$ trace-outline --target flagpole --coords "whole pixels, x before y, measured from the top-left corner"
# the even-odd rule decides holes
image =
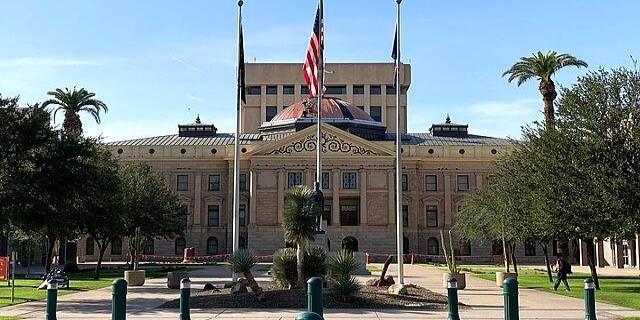
[[[402,0],[396,0],[397,6],[397,20],[396,41],[397,49],[395,65],[396,87],[396,160],[396,212],[397,216],[396,220],[397,228],[397,257],[398,279],[400,284],[404,284],[403,255],[403,226],[402,205],[403,201],[402,194],[402,165],[401,156],[402,152],[401,139],[402,134],[400,116],[401,116],[400,105],[400,93],[401,91],[400,76],[400,5]]]
[[[239,138],[241,118],[241,94],[242,88],[240,88],[241,84],[237,83],[236,112],[236,129],[234,138],[234,186],[233,209],[232,217],[233,221],[232,234],[232,249],[234,254],[239,248],[239,207],[240,203],[239,190],[240,171],[239,150]],[[240,47],[242,15],[242,10],[243,0],[238,0],[238,43],[237,54],[238,58],[237,75],[237,80],[239,80],[241,75],[240,65],[241,51]],[[233,273],[233,281],[235,282],[239,276],[235,273]]]
[[[319,0],[319,9],[320,13],[319,26],[319,61],[317,97],[317,127],[316,138],[316,170],[317,168],[315,186],[316,191],[321,191],[322,187],[322,130],[321,126],[322,120],[322,105],[324,82],[324,29],[323,0]],[[320,226],[322,225],[320,217]],[[324,210],[324,208],[320,208],[320,210]]]

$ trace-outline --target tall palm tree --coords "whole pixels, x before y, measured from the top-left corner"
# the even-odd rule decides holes
[[[53,104],[58,106],[54,112],[54,122],[57,111],[63,111],[65,115],[63,126],[64,130],[69,134],[78,136],[82,134],[82,125],[79,114],[81,111],[88,112],[95,120],[98,125],[101,121],[100,116],[100,111],[108,112],[108,108],[105,103],[95,98],[95,93],[89,92],[83,88],[77,90],[75,86],[72,91],[67,88],[63,90],[59,88],[54,91],[46,93],[54,98],[43,102],[43,108]]]
[[[292,189],[286,193],[285,198],[284,210],[283,214],[284,218],[283,224],[285,241],[293,242],[296,246],[297,266],[297,282],[299,287],[304,287],[305,282],[303,265],[304,253],[303,247],[307,241],[313,241],[316,233],[316,216],[317,206],[314,205],[314,191],[306,186],[300,186]]]
[[[539,90],[543,98],[544,105],[545,123],[547,129],[554,129],[554,108],[553,104],[557,94],[552,76],[559,70],[567,66],[582,67],[588,67],[587,63],[568,54],[559,54],[553,50],[546,53],[538,52],[529,57],[521,57],[519,62],[515,63],[512,67],[503,73],[503,77],[509,75],[508,81],[512,82],[517,79],[517,87],[535,77],[539,80]]]

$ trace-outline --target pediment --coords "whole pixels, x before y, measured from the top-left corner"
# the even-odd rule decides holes
[[[323,124],[322,129],[322,140],[323,154],[331,156],[394,156],[393,151],[389,150],[377,143],[363,139],[357,136],[327,124]],[[316,127],[312,126],[307,128],[278,141],[274,141],[254,150],[253,155],[268,156],[284,156],[288,155],[309,156],[315,156],[316,150]]]

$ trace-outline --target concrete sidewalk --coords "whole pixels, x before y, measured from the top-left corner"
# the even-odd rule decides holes
[[[522,289],[520,293],[520,311],[521,319],[584,319],[584,308],[582,300],[532,290]],[[160,304],[178,297],[178,290],[166,289],[165,279],[151,279],[142,287],[129,287],[128,292],[128,319],[177,319],[179,314],[178,309],[157,309]],[[468,289],[460,291],[460,302],[472,307],[461,311],[461,319],[503,319],[502,297],[501,290],[492,282],[468,276],[467,283]],[[58,310],[58,319],[111,319],[111,288],[106,288],[59,297]],[[447,312],[399,310],[326,309],[324,319],[447,319]],[[204,310],[192,309],[192,319],[293,319],[301,310],[263,309],[210,309]],[[442,287],[442,270],[431,267],[412,265],[405,265],[406,282],[418,284],[438,293],[446,294],[446,290]],[[204,268],[190,273],[194,290],[200,290],[208,281],[219,284],[229,280],[229,273],[222,266]],[[44,319],[45,301],[37,301],[0,309],[0,316],[20,316],[26,319]],[[640,316],[640,312],[606,304],[597,304],[598,320],[617,319],[621,316]],[[263,273],[258,273],[257,281],[268,280]],[[395,266],[391,266],[390,271],[395,276]]]

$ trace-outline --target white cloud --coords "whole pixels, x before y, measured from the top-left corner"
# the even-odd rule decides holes
[[[78,59],[58,58],[36,57],[21,57],[23,58],[5,59],[0,61],[0,67],[5,68],[28,67],[56,67],[79,66],[98,65],[97,61],[94,60]]]
[[[185,96],[189,99],[200,103],[204,101],[204,99],[200,97],[189,94],[188,94]]]

